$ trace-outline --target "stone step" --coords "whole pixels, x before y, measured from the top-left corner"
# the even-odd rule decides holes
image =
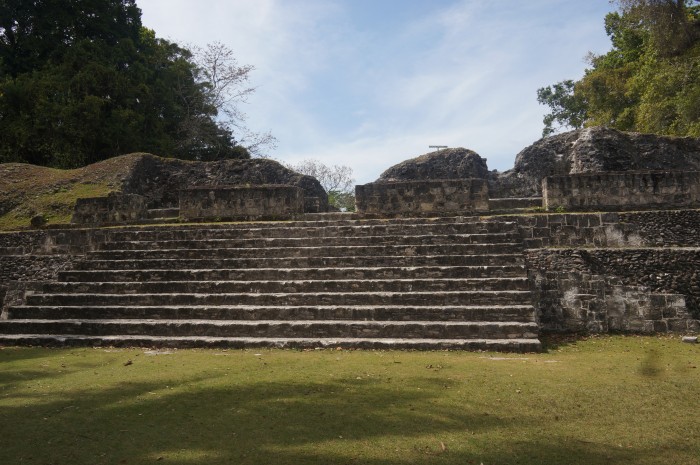
[[[425,292],[481,290],[485,291],[518,290],[524,291],[528,289],[528,281],[526,277],[516,277],[514,278],[460,278],[438,279],[373,279],[351,280],[301,280],[279,281],[156,281],[134,282],[51,282],[43,286],[44,292],[50,294],[120,294],[197,293],[201,294],[208,293],[214,294],[227,293],[300,293],[333,292],[357,293],[372,292],[405,292],[420,291]]]
[[[486,305],[530,305],[529,291],[512,290],[514,291],[466,291],[396,292],[325,292],[303,293],[223,293],[214,294],[180,293],[158,294],[154,293],[134,294],[84,294],[80,293],[62,294],[27,294],[26,304],[32,306],[78,306],[93,305],[97,306],[166,305],[227,305],[286,306],[363,305],[378,306],[392,305],[455,306]]]
[[[31,319],[27,320],[0,320],[0,334],[60,334],[100,336],[105,335],[196,336],[222,337],[291,338],[420,338],[424,339],[489,338],[503,339],[536,338],[538,330],[536,323],[500,322],[461,322],[385,321],[320,320],[310,321],[244,320],[145,320],[141,319],[133,320],[122,319],[110,320],[46,320]]]
[[[321,224],[315,226],[297,227],[284,223],[229,225],[214,227],[208,225],[197,228],[185,228],[174,226],[145,229],[118,229],[106,232],[106,240],[115,242],[128,241],[155,241],[225,239],[286,238],[320,238],[363,237],[387,235],[394,236],[411,236],[461,234],[485,234],[518,233],[517,223],[510,222],[433,223],[407,224],[382,222],[378,224],[363,224],[358,221],[355,225],[333,226]]]
[[[72,282],[132,282],[155,281],[214,281],[257,280],[276,280],[359,279],[408,279],[416,277],[425,278],[484,278],[525,276],[525,267],[521,265],[506,265],[502,266],[444,266],[390,267],[304,268],[210,269],[150,269],[128,270],[83,270],[59,272],[57,281]]]
[[[135,250],[190,249],[266,248],[299,247],[357,246],[407,245],[488,244],[495,244],[514,243],[520,240],[518,233],[500,233],[496,234],[465,234],[398,236],[350,236],[315,238],[267,238],[203,239],[132,241],[107,242],[100,245],[100,250]]]
[[[330,305],[326,306],[134,306],[20,306],[8,308],[8,319],[195,319],[230,320],[336,320],[437,321],[500,321],[533,322],[535,318],[534,309],[531,305],[473,306],[343,306]]]
[[[502,339],[431,339],[385,338],[380,339],[364,338],[228,338],[186,336],[180,337],[162,337],[141,335],[135,336],[104,336],[25,334],[16,335],[0,335],[0,345],[47,346],[71,347],[78,346],[96,347],[100,346],[119,347],[180,348],[218,348],[237,349],[261,347],[277,348],[306,349],[319,348],[419,350],[452,350],[510,352],[522,353],[533,352],[540,352],[542,348],[540,341],[536,338]]]
[[[100,257],[90,257],[75,264],[75,270],[104,270],[187,269],[278,268],[326,268],[385,267],[448,266],[495,266],[516,265],[520,266],[525,262],[521,253],[510,254],[486,255],[481,254],[467,255],[456,255],[452,254],[432,255],[388,256],[384,255],[335,257],[326,256],[310,257],[261,257],[239,258],[160,258],[146,259],[140,258],[118,259],[103,253]]]
[[[179,207],[174,207],[170,208],[149,209],[147,213],[148,219],[164,219],[179,218]]]
[[[513,254],[523,250],[522,244],[516,243],[506,243],[504,244],[460,244],[438,245],[406,245],[354,246],[334,246],[267,248],[218,248],[206,249],[118,250],[96,251],[87,254],[89,258],[98,260],[103,259],[117,260],[179,258],[248,258],[271,257],[347,257],[387,255],[391,256],[432,255],[450,254],[455,255]]]

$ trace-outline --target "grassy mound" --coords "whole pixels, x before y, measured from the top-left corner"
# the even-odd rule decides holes
[[[111,192],[120,191],[124,180],[131,171],[140,158],[138,153],[114,158],[78,169],[64,170],[25,164],[12,163],[0,165],[0,230],[28,229],[32,216],[41,215],[48,219],[48,224],[56,224],[69,223],[76,200],[82,198],[104,196]]]

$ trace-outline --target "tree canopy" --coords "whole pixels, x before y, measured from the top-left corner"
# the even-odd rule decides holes
[[[226,47],[220,44],[211,45],[197,55],[175,43],[160,38],[141,24],[141,12],[134,0],[0,0],[0,158],[0,162],[23,162],[65,168],[78,167],[124,153],[140,151],[186,159],[206,160],[249,157],[248,150],[240,144],[240,125],[236,125],[235,107],[252,89],[245,86],[251,66],[239,67]],[[212,75],[206,53],[213,53],[224,61],[215,63],[228,74]]]
[[[619,11],[609,13],[605,19],[605,29],[612,43],[612,49],[604,55],[588,55],[590,67],[579,81],[567,80],[538,90],[538,101],[552,110],[545,117],[543,135],[546,136],[561,128],[578,128],[586,126],[603,125],[622,130],[672,135],[700,137],[700,5],[698,0],[618,0]]]

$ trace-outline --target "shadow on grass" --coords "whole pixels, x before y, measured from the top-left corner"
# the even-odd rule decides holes
[[[0,410],[0,464],[138,464],[142,463],[211,464],[323,464],[360,463],[370,465],[420,463],[491,464],[546,463],[569,464],[637,463],[636,458],[651,451],[621,449],[573,440],[556,443],[543,437],[527,442],[510,439],[505,431],[524,428],[538,429],[531,420],[486,414],[478,405],[466,404],[457,409],[440,403],[436,391],[418,390],[384,381],[365,379],[330,380],[326,382],[295,381],[246,383],[238,376],[217,375],[150,382],[124,382],[107,389],[90,388],[71,391],[44,403],[32,401]],[[504,433],[496,443],[481,443],[484,437],[501,429]],[[463,437],[463,443],[441,443],[437,437]],[[436,381],[428,378],[415,378],[415,386]]]
[[[569,346],[588,339],[591,335],[573,333],[569,334],[549,333],[544,333],[539,336],[542,346],[543,352],[548,352]]]

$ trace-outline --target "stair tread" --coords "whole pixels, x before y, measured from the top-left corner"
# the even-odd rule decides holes
[[[117,252],[148,252],[156,250],[160,252],[185,251],[197,251],[201,252],[205,250],[209,251],[232,250],[243,249],[247,251],[266,250],[299,249],[309,250],[326,249],[341,249],[345,248],[350,249],[383,248],[409,248],[413,247],[434,248],[439,248],[453,246],[481,248],[485,248],[499,246],[522,246],[517,242],[498,242],[496,243],[470,243],[448,244],[388,244],[334,245],[330,244],[324,245],[296,246],[258,247],[214,247],[209,249],[191,248],[168,248],[154,249],[150,248],[142,249],[126,249],[98,250],[89,253],[94,254],[105,254]]]
[[[499,305],[442,305],[430,306],[408,305],[133,305],[123,306],[115,305],[111,306],[71,305],[20,305],[9,307],[14,309],[31,308],[124,308],[164,308],[187,309],[205,309],[209,308],[218,309],[299,309],[311,308],[320,309],[346,309],[350,308],[355,309],[394,309],[417,308],[428,310],[429,309],[443,309],[447,310],[456,309],[482,309],[505,308],[509,309],[516,308],[533,308],[532,305],[503,304]]]
[[[392,267],[386,266],[368,267],[368,266],[354,267],[288,268],[290,267],[273,268],[255,268],[254,271],[279,271],[283,272],[296,271],[301,272],[311,270],[315,271],[334,270],[362,270],[375,271],[379,269],[388,269],[406,271],[420,271],[426,269],[442,269],[449,270],[457,268],[474,269],[499,269],[503,266],[495,265],[456,265],[454,266],[406,266]],[[193,272],[217,272],[240,271],[247,271],[251,269],[247,268],[211,268],[193,268],[189,269],[185,268],[176,270],[165,268],[149,268],[134,270],[98,270],[102,273],[113,271],[114,272],[134,271],[143,272],[160,272],[164,271]],[[93,273],[95,270],[68,270],[69,273]],[[508,267],[516,267],[524,270],[524,265],[504,265]]]
[[[306,295],[398,295],[434,295],[447,294],[451,295],[460,294],[475,294],[479,293],[492,294],[529,294],[529,290],[467,290],[463,291],[372,291],[350,292],[297,292],[293,293],[277,292],[267,292],[263,293],[257,292],[216,293],[217,296],[253,295],[259,296],[261,295],[280,296],[293,295],[297,296]],[[190,295],[194,296],[207,295],[211,295],[210,293],[184,292],[152,293],[134,293],[126,294],[104,293],[79,293],[36,293],[31,295],[36,296],[86,296],[90,295],[111,296],[152,296],[175,295]]]
[[[416,325],[465,326],[506,326],[510,325],[521,326],[538,326],[533,322],[527,322],[471,321],[446,321],[412,320],[406,321],[378,320],[221,320],[199,319],[90,319],[83,318],[79,319],[13,319],[0,321],[0,325],[41,324],[54,323],[69,324],[96,323],[126,325],[144,325],[148,324],[157,325],[207,324],[215,326],[225,326],[232,325],[245,326],[268,325],[295,325],[302,326],[311,324],[316,325],[374,325],[393,326]]]
[[[523,281],[527,280],[527,276],[507,276],[499,277],[477,277],[455,278],[391,278],[369,279],[280,279],[230,280],[223,279],[219,280],[173,280],[151,281],[160,284],[164,284],[182,285],[188,283],[196,283],[200,284],[209,283],[253,283],[257,284],[262,283],[307,283],[311,282],[342,283],[355,283],[359,282],[374,283],[394,282],[409,283],[434,282],[475,282],[498,281]],[[67,281],[56,281],[49,284],[54,284],[76,286],[93,284],[96,285],[121,285],[150,284],[151,282],[146,283],[140,282],[108,281],[77,282]]]
[[[428,342],[441,343],[491,343],[495,344],[510,343],[523,343],[540,342],[537,338],[488,339],[482,339],[478,338],[470,339],[445,339],[423,338],[297,338],[275,337],[232,337],[210,336],[152,336],[130,335],[110,335],[100,336],[78,335],[63,335],[59,334],[55,335],[31,334],[12,334],[10,335],[0,335],[0,340],[5,339],[18,339],[31,337],[40,338],[75,339],[128,340],[148,339],[153,340],[229,340],[252,341],[308,341],[313,342],[317,341],[338,342],[373,341],[387,343],[398,341],[409,343],[424,343]]]

